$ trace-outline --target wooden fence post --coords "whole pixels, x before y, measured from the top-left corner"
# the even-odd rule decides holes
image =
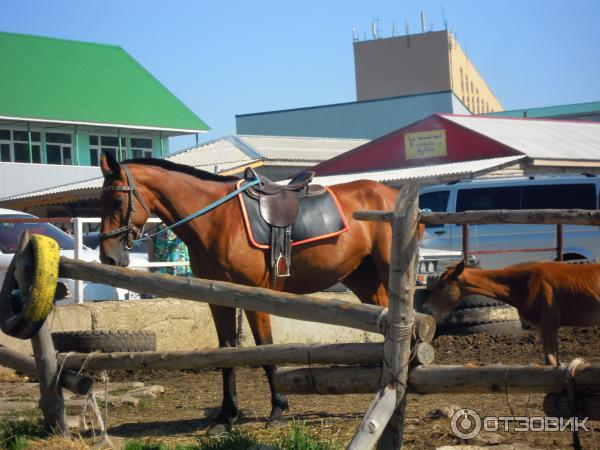
[[[413,298],[415,287],[415,266],[417,258],[419,211],[418,199],[419,191],[419,184],[414,181],[403,186],[398,199],[392,221],[392,245],[389,284],[389,318],[388,331],[384,345],[384,358],[388,361],[384,365],[382,382],[393,383],[396,388],[396,408],[380,440],[378,448],[383,449],[401,449],[403,442],[406,396],[406,386],[408,377],[411,337],[414,320]],[[386,347],[390,348],[387,353]]]
[[[65,435],[69,432],[66,420],[63,395],[58,372],[56,354],[47,321],[45,320],[41,327],[31,340],[39,381],[40,397],[39,405],[44,417],[45,426],[54,432]],[[34,258],[33,251],[25,251],[30,239],[28,233],[23,233],[17,251],[13,259],[14,263],[14,277],[24,298],[28,297],[32,285]]]
[[[385,324],[384,360],[381,387],[350,444],[347,449],[371,449],[379,438],[378,449],[401,449],[403,440],[405,397],[411,347],[411,338],[414,322],[413,298],[415,286],[415,270],[419,216],[418,198],[419,184],[415,182],[409,182],[403,186],[398,196],[392,220],[392,236],[389,285],[389,301]]]
[[[31,339],[39,379],[40,397],[39,404],[44,416],[44,421],[47,428],[53,431],[64,435],[68,435],[68,427],[66,421],[64,402],[61,385],[58,381],[58,371],[56,354],[47,321],[46,321],[37,333]]]

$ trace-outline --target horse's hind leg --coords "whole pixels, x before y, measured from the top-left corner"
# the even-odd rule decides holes
[[[262,312],[246,311],[246,316],[253,334],[256,345],[264,345],[273,343],[272,336],[270,319],[270,315]],[[283,412],[289,408],[287,397],[277,392],[274,383],[274,376],[277,370],[276,366],[270,365],[263,367],[268,380],[271,396],[272,410],[268,420],[275,421],[281,419]]]
[[[223,382],[223,397],[221,409],[219,414],[215,420],[215,424],[209,429],[209,434],[219,434],[229,429],[233,421],[238,415],[235,373],[234,368],[222,368]],[[232,308],[210,305],[211,311],[216,328],[219,343],[219,347],[236,347],[236,324],[235,309]]]

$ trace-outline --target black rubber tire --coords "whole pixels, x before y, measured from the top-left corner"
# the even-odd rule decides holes
[[[519,316],[516,309],[506,305],[500,306],[493,306],[466,308],[453,310],[444,317],[442,324],[452,326],[475,325],[497,322],[502,322],[506,321],[519,320]]]
[[[106,353],[117,352],[131,352],[156,351],[156,336],[154,332],[143,330],[139,331],[127,330],[87,330],[83,331],[57,332],[51,334],[54,344],[56,350],[60,352],[68,352],[72,351],[86,353],[97,351]]]
[[[436,333],[438,336],[445,335],[465,335],[481,333],[485,333],[494,336],[503,336],[501,335],[512,336],[518,335],[523,332],[522,323],[518,320],[509,320],[511,321],[493,322],[484,324],[466,325],[441,325],[437,328]]]
[[[493,306],[502,306],[506,305],[503,302],[487,297],[480,295],[469,295],[464,298],[459,304],[457,308],[461,309],[468,308],[480,307]]]

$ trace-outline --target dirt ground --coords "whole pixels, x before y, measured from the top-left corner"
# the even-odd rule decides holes
[[[219,371],[204,371],[196,373],[184,372],[110,373],[109,391],[113,382],[134,381],[163,385],[166,391],[154,399],[139,402],[136,406],[126,405],[108,408],[109,435],[118,440],[151,437],[167,443],[192,443],[207,430],[220,405],[221,397],[221,375]],[[432,410],[452,406],[475,409],[482,416],[515,415],[542,416],[543,394],[510,394],[506,395],[432,395],[426,396],[408,395],[405,449],[428,449],[448,445],[466,443],[452,435],[449,418],[432,419],[427,416]],[[435,339],[436,364],[543,363],[541,340],[536,331],[526,331],[519,337],[492,337],[485,335],[474,335],[463,337],[445,336]],[[307,424],[311,431],[327,439],[333,438],[345,444],[350,440],[374,395],[346,395],[342,396],[294,395],[289,397],[291,410],[287,416],[287,424],[296,421]],[[238,400],[243,413],[235,426],[267,441],[280,430],[266,427],[265,416],[270,412],[270,401],[267,383],[261,369],[242,369],[237,371]],[[483,433],[467,443],[474,445],[522,444],[537,449],[571,448],[571,432],[510,432],[500,431],[496,433]],[[560,336],[562,361],[567,362],[578,356],[584,356],[590,362],[600,363],[600,328],[564,329]],[[591,431],[580,434],[584,448],[600,448],[600,422],[587,423],[599,429],[595,437]]]

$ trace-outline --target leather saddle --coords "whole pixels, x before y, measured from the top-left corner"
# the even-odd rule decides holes
[[[310,184],[315,175],[314,171],[306,170],[299,173],[287,184],[279,184],[257,173],[251,168],[246,168],[244,175],[245,181],[253,181],[258,178],[260,182],[246,191],[251,198],[258,199],[260,215],[271,228],[271,283],[273,287],[278,277],[290,276],[289,268],[291,263],[292,226],[298,217],[300,210],[299,197],[318,196],[325,194],[326,190],[323,186]]]
[[[293,224],[298,216],[299,212],[299,197],[323,195],[326,191],[323,186],[310,184],[316,173],[311,170],[306,170],[299,173],[287,184],[279,184],[261,175],[256,174],[251,168],[247,168],[244,173],[244,179],[247,181],[252,181],[258,178],[260,183],[248,189],[249,195],[259,201],[261,216],[270,226],[285,227]]]

